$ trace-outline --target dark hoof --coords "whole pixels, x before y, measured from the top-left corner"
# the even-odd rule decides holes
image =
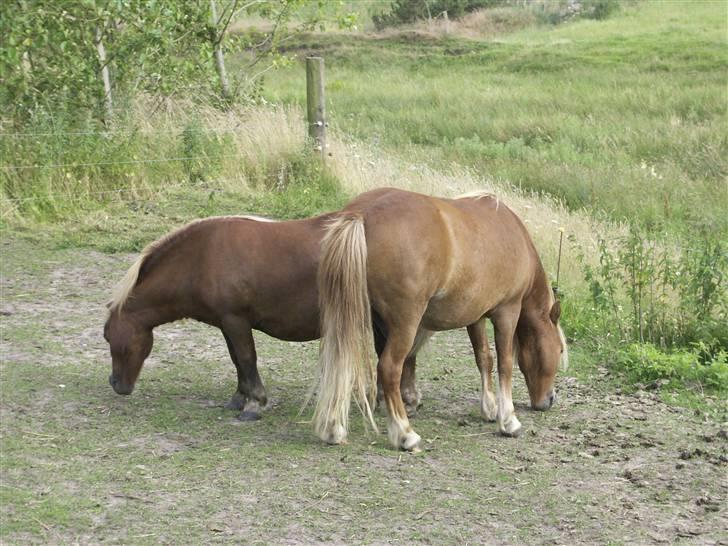
[[[244,421],[256,421],[261,419],[261,417],[260,413],[256,412],[248,411],[242,411],[238,417],[239,420]]]

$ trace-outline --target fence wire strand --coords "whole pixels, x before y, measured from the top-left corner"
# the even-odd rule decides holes
[[[174,130],[172,129],[164,130],[160,129],[156,130],[131,130],[123,131],[119,130],[97,131],[74,131],[66,132],[62,131],[33,133],[29,132],[0,132],[0,138],[32,138],[54,136],[100,136],[104,137],[112,135],[136,135],[177,134],[181,136],[186,132],[195,133],[226,134],[239,132],[243,128],[227,129],[195,128],[190,129],[183,128]]]
[[[232,154],[230,155],[208,156],[194,156],[167,158],[157,158],[137,160],[115,161],[109,161],[85,163],[54,164],[46,165],[3,165],[2,168],[11,171],[16,171],[32,169],[57,168],[71,168],[97,166],[140,164],[161,163],[179,161],[208,160],[214,160],[236,158],[243,157],[243,154]]]

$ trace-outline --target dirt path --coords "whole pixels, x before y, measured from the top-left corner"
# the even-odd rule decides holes
[[[110,365],[102,332],[105,300],[131,258],[77,250],[53,250],[12,238],[2,240],[0,407],[2,454],[0,480],[0,536],[4,544],[89,542],[158,543],[240,542],[247,543],[423,543],[518,544],[667,543],[728,544],[728,442],[725,416],[666,406],[654,391],[621,394],[603,370],[588,375],[580,367],[579,346],[573,347],[572,370],[559,376],[559,405],[545,414],[528,411],[522,378],[517,377],[514,398],[526,432],[517,440],[498,437],[493,424],[482,423],[477,416],[478,378],[464,331],[438,335],[421,359],[418,375],[425,403],[413,424],[423,438],[424,452],[414,455],[390,451],[383,436],[367,436],[357,420],[347,446],[332,448],[321,445],[297,411],[311,380],[318,344],[290,344],[257,336],[261,372],[273,402],[262,421],[242,424],[220,407],[234,390],[234,375],[220,333],[191,321],[162,327],[155,335],[155,348],[131,397],[116,397],[106,383]]]

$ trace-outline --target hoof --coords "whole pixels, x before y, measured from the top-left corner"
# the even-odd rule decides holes
[[[497,405],[494,397],[492,393],[489,392],[481,398],[481,415],[483,419],[487,422],[495,422],[497,419]]]
[[[521,435],[522,431],[522,428],[519,428],[512,432],[509,432],[501,430],[501,435],[505,437],[513,438],[517,438]]]
[[[412,418],[416,416],[419,406],[405,404],[405,408],[406,412],[408,418]]]
[[[513,414],[508,421],[504,423],[500,424],[499,428],[501,435],[515,438],[521,435],[522,430],[522,426],[516,417]]]
[[[242,421],[256,421],[261,419],[261,417],[260,413],[252,411],[244,411],[239,414],[238,419]]]
[[[418,447],[421,441],[421,437],[416,433],[412,431],[401,438],[400,443],[400,449],[407,451],[419,451]]]
[[[344,427],[340,425],[332,426],[329,431],[325,431],[320,434],[320,438],[326,443],[330,445],[338,445],[346,443],[346,439],[347,433]]]
[[[234,395],[228,403],[224,405],[224,409],[231,410],[239,411],[243,409],[245,404],[244,400],[237,398]]]

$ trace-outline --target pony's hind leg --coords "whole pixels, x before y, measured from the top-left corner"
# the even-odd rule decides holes
[[[239,416],[241,420],[247,421],[260,419],[260,412],[267,403],[267,396],[257,369],[257,359],[252,330],[245,320],[234,317],[223,320],[223,331],[231,357],[236,367],[238,379],[238,389],[227,406],[242,410]],[[238,401],[243,402],[236,408]]]
[[[476,363],[481,376],[482,389],[481,400],[481,416],[487,421],[495,421],[497,416],[497,406],[495,397],[493,393],[493,360],[488,342],[486,327],[486,318],[484,317],[475,323],[468,326],[467,329],[473,349]]]
[[[496,419],[501,434],[512,437],[520,436],[522,426],[516,416],[512,398],[512,379],[514,338],[516,326],[520,312],[520,307],[511,307],[500,309],[492,318],[494,328],[499,382],[497,402],[497,412]]]
[[[413,417],[416,413],[421,401],[421,396],[416,386],[416,350],[420,347],[414,347],[411,353],[404,361],[402,376],[400,386],[400,391],[408,417]],[[377,357],[380,358],[384,350],[386,343],[386,329],[383,323],[379,317],[375,315],[373,326],[374,341]],[[380,378],[377,379],[377,407],[384,407],[384,395]]]
[[[411,428],[400,390],[404,362],[411,350],[416,332],[416,328],[403,329],[390,329],[390,333],[378,364],[378,375],[382,384],[384,401],[388,414],[388,436],[391,444],[396,448],[409,451],[416,449],[422,438]]]

